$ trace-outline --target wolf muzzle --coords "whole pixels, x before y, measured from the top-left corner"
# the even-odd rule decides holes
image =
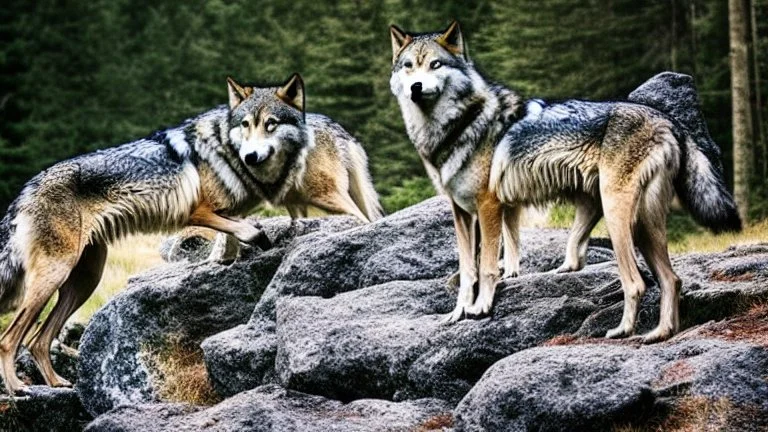
[[[259,153],[255,152],[250,153],[245,156],[244,161],[247,165],[251,166],[255,166],[260,164],[267,160],[273,155],[275,151],[273,147],[270,147],[265,155],[260,155]]]

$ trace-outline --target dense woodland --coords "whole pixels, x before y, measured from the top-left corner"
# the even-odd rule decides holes
[[[482,1],[478,2],[387,0],[381,2],[296,0],[289,2],[202,0],[182,2],[165,0],[13,0],[0,7],[0,158],[0,209],[4,209],[31,176],[60,159],[133,140],[227,101],[225,79],[228,74],[240,80],[266,83],[281,82],[295,71],[301,72],[307,85],[307,109],[334,117],[360,139],[369,153],[374,179],[389,212],[434,194],[417,156],[407,138],[395,99],[389,92],[390,50],[388,24],[395,23],[408,30],[443,29],[453,17],[459,19],[468,40],[469,54],[489,78],[511,86],[526,95],[547,98],[622,99],[634,88],[659,71],[674,70],[695,75],[711,132],[724,151],[729,180],[732,175],[731,103],[728,4],[727,0],[598,0]],[[748,14],[750,97],[754,134],[751,146],[751,216],[756,219],[768,216],[765,181],[768,175],[765,130],[768,79],[768,0],[745,1]]]

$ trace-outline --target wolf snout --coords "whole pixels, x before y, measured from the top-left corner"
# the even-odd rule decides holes
[[[274,148],[270,146],[266,153],[261,154],[257,152],[250,153],[245,156],[244,161],[247,165],[251,166],[255,166],[265,161],[274,154]]]
[[[423,86],[421,82],[417,82],[411,85],[411,97],[412,101],[417,102],[421,101],[422,95]]]

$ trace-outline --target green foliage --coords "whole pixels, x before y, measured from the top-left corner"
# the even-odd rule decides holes
[[[422,201],[435,195],[435,192],[430,180],[425,177],[415,177],[413,178],[404,180],[400,186],[394,186],[387,195],[383,197],[382,204],[386,212],[389,213],[412,205]]]
[[[621,0],[590,0],[576,3],[564,0],[478,2],[388,0],[381,2],[342,0],[323,2],[298,0],[285,4],[260,0],[217,0],[189,2],[132,0],[42,0],[35,2],[9,2],[0,12],[0,85],[0,210],[9,204],[30,177],[60,159],[136,139],[226,102],[225,76],[258,83],[279,83],[298,70],[306,80],[308,109],[334,117],[360,139],[368,152],[373,179],[389,212],[432,194],[419,158],[407,138],[396,101],[389,91],[390,51],[388,24],[395,23],[408,30],[444,29],[453,17],[460,19],[468,40],[470,57],[491,77],[533,97],[621,98],[654,73],[670,68],[695,74],[713,136],[726,151],[725,165],[730,166],[730,125],[727,22],[727,7],[718,0],[675,0],[668,2]],[[761,17],[766,13],[765,0],[757,0]],[[759,47],[764,63],[767,56],[764,43]]]
[[[550,207],[548,225],[554,228],[570,228],[575,218],[575,208],[573,205],[557,204]]]

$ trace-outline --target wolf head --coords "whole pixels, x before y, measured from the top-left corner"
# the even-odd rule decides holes
[[[257,87],[238,84],[233,78],[227,78],[230,111],[229,122],[229,137],[240,158],[259,181],[266,183],[279,182],[293,159],[308,145],[308,133],[305,120],[304,103],[304,86],[302,78],[297,74],[293,74],[283,85],[272,87]]]
[[[444,32],[416,34],[407,33],[393,24],[390,28],[393,56],[393,64],[390,85],[392,93],[397,97],[401,105],[414,104],[423,110],[434,108],[441,100],[456,94],[470,90],[472,86],[471,65],[468,58],[465,42],[458,22],[454,21]]]

